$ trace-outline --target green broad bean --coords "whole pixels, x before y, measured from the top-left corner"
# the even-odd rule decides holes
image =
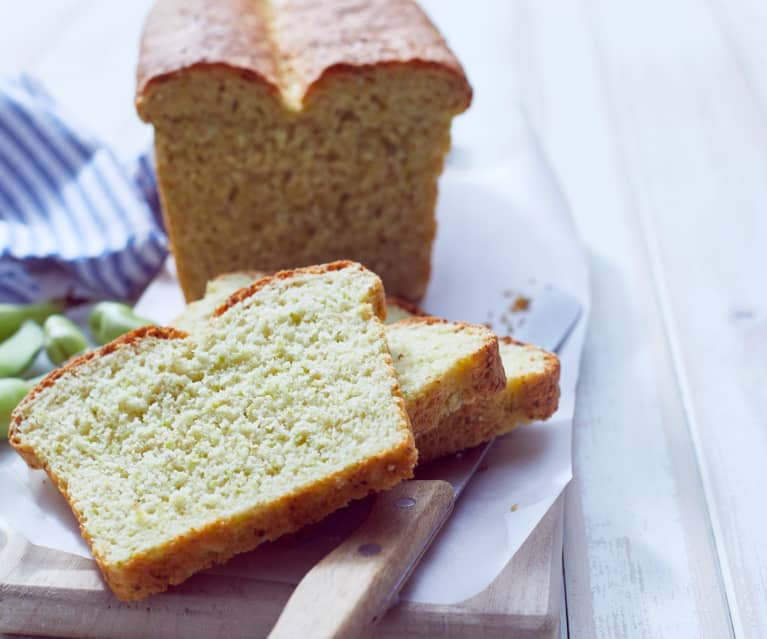
[[[0,378],[17,376],[27,369],[43,346],[44,338],[42,328],[33,320],[27,318],[13,335],[0,344]]]
[[[0,440],[7,439],[11,415],[15,408],[37,382],[37,380],[27,380],[15,378],[4,378],[0,380]]]
[[[44,346],[49,359],[56,367],[72,357],[86,350],[89,345],[87,339],[74,322],[62,315],[51,315],[45,321],[43,326],[44,334]]]
[[[30,319],[40,324],[49,316],[56,313],[60,313],[63,309],[62,304],[55,302],[47,302],[43,303],[29,304],[24,305],[20,304],[0,304],[0,340],[3,340],[12,335],[18,330],[24,321]]]
[[[154,324],[149,320],[136,315],[130,306],[117,302],[107,301],[96,304],[90,313],[88,322],[92,335],[97,343],[103,345],[136,328]]]

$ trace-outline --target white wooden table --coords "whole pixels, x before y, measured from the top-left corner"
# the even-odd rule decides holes
[[[767,438],[767,287],[767,56],[767,3],[763,0],[688,0],[631,2],[627,0],[486,0],[477,3],[430,1],[449,40],[481,36],[483,28],[508,32],[507,49],[487,53],[505,56],[518,99],[525,106],[567,194],[591,260],[594,304],[576,414],[574,450],[575,479],[569,489],[565,526],[565,610],[562,632],[572,637],[767,638],[767,517],[763,492]],[[86,114],[92,128],[127,150],[141,148],[147,139],[130,107],[136,35],[150,0],[28,0],[24,3],[0,0],[0,72],[26,70],[43,80],[58,99]]]

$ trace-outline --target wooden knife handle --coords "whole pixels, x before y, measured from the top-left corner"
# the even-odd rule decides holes
[[[294,639],[298,637],[311,637],[315,639],[345,639],[365,636],[383,613],[392,599],[451,512],[454,502],[454,493],[450,484],[443,481],[405,481],[392,489],[378,495],[368,518],[353,534],[309,571],[294,590],[268,639]]]

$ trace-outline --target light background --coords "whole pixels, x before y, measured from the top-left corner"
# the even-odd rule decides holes
[[[574,460],[576,478],[568,494],[565,540],[566,623],[572,637],[767,637],[767,522],[762,482],[767,436],[763,407],[767,398],[767,298],[764,281],[767,268],[767,4],[762,0],[688,0],[631,2],[627,0],[431,0],[426,5],[460,53],[462,38],[482,38],[489,28],[509,35],[507,48],[488,52],[488,73],[512,75],[514,90],[497,110],[519,101],[527,111],[560,178],[591,257],[593,294],[592,321],[584,359],[575,427]],[[143,0],[0,0],[0,71],[28,70],[107,139],[129,152],[143,147],[149,136],[130,109],[137,34],[149,1]],[[661,556],[664,541],[654,534],[658,521],[685,549],[675,562]],[[502,154],[502,131],[461,131],[457,135],[486,135],[487,146]]]

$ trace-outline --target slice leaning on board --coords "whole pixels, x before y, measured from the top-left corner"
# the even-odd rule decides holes
[[[69,503],[107,583],[121,600],[136,600],[178,584],[197,571],[319,520],[350,501],[410,479],[417,457],[409,422],[384,333],[385,298],[380,278],[357,263],[337,262],[278,273],[232,295],[199,330],[189,333],[170,327],[140,327],[99,349],[76,358],[43,379],[18,406],[11,417],[10,443],[32,468],[43,468]]]
[[[393,297],[387,297],[387,337],[411,422],[421,463],[472,447],[509,432],[519,425],[550,418],[558,407],[560,366],[557,356],[543,349],[505,337],[499,340],[485,327],[427,317],[423,310],[412,304]],[[256,271],[241,271],[222,275],[208,282],[204,298],[188,305],[186,310],[171,324],[191,333],[204,324],[215,309],[233,293],[266,275]],[[475,383],[473,393],[468,390],[470,384],[456,385],[455,378],[484,378],[485,383]],[[423,406],[441,405],[441,410],[423,410]],[[444,386],[450,387],[454,392],[445,392]],[[467,340],[467,333],[475,338]]]

